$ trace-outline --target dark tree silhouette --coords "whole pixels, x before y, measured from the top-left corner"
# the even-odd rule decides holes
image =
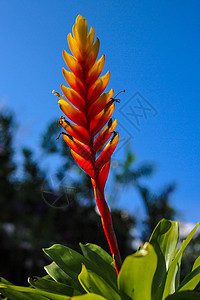
[[[171,219],[175,219],[176,212],[170,203],[169,199],[171,194],[175,188],[175,184],[171,184],[165,187],[161,192],[156,194],[151,192],[150,188],[141,183],[141,179],[152,176],[155,168],[152,164],[143,164],[138,167],[133,166],[134,156],[130,149],[127,149],[127,155],[125,161],[120,165],[121,167],[119,171],[115,175],[116,181],[117,181],[124,185],[131,186],[137,190],[144,205],[146,210],[146,219],[144,220],[145,228],[141,237],[144,241],[148,240],[153,230],[157,224],[162,218]]]
[[[39,160],[35,160],[33,152],[29,149],[22,149],[22,160],[15,161],[14,138],[16,123],[11,114],[0,113],[0,187],[1,191],[0,196],[1,212],[0,235],[0,262],[1,276],[17,284],[26,284],[27,277],[34,275],[42,276],[46,273],[42,269],[49,261],[42,252],[42,248],[50,246],[55,243],[61,243],[74,249],[79,250],[78,243],[95,243],[109,251],[106,239],[102,229],[100,218],[96,211],[96,207],[93,200],[94,196],[89,177],[76,165],[67,146],[60,138],[59,142],[55,139],[58,135],[59,129],[55,122],[49,125],[42,138],[41,156]],[[123,257],[131,251],[131,239],[130,230],[135,220],[129,215],[124,217],[123,213],[117,210],[113,210],[113,219]],[[55,184],[52,186],[48,171],[42,170],[40,162],[46,160],[50,163],[56,159],[56,170],[54,178]],[[20,168],[20,177],[15,173]]]

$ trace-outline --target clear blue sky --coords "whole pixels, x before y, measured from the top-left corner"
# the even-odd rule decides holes
[[[51,93],[52,89],[59,91],[60,83],[64,83],[61,70],[64,65],[61,52],[63,48],[68,50],[66,38],[72,27],[78,14],[82,14],[95,29],[96,34],[100,39],[101,45],[100,54],[105,52],[106,62],[103,73],[110,69],[111,78],[108,88],[113,87],[116,92],[126,89],[126,94],[121,95],[121,103],[118,107],[116,114],[121,124],[132,136],[132,147],[136,154],[138,162],[145,160],[156,161],[158,169],[150,183],[156,189],[172,181],[176,181],[178,185],[173,197],[173,204],[180,210],[187,221],[196,222],[200,220],[200,187],[199,180],[200,170],[199,155],[200,141],[199,137],[200,127],[199,115],[200,105],[200,86],[199,82],[200,60],[200,20],[199,16],[200,6],[200,1],[163,1],[159,0],[101,1],[75,1],[53,0],[49,1],[13,0],[0,0],[0,102],[15,111],[17,119],[20,123],[20,133],[16,138],[18,144],[28,145],[33,148],[37,149],[37,144],[46,124],[61,115],[57,104],[57,100]],[[133,103],[127,105],[124,111],[124,116],[119,110],[137,91],[153,106],[157,113],[155,117],[150,110],[145,120],[144,114],[140,119],[140,132],[129,122],[131,106],[135,109]],[[129,207],[131,211],[140,204],[129,192],[124,200],[124,206]],[[120,150],[115,157],[116,161],[123,155]]]

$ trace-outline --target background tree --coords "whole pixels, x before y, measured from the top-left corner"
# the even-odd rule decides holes
[[[144,229],[142,233],[141,237],[144,242],[148,240],[153,230],[159,221],[163,218],[173,220],[176,215],[176,211],[171,205],[169,200],[171,195],[175,188],[175,183],[166,186],[161,192],[155,194],[150,191],[152,190],[141,182],[143,178],[152,176],[155,168],[152,164],[143,164],[138,167],[133,166],[134,160],[134,156],[132,152],[127,148],[127,153],[125,161],[121,163],[115,175],[116,181],[126,186],[130,186],[134,188],[138,193],[144,205],[146,212],[146,217],[144,220]]]
[[[55,139],[58,135],[59,129],[55,122],[48,127],[42,138],[42,162],[46,158],[51,162],[56,160],[55,167],[55,173],[53,179],[56,183],[53,187],[48,172],[41,169],[41,160],[34,160],[34,153],[29,149],[22,149],[22,160],[21,164],[15,162],[14,155],[14,133],[13,128],[16,128],[16,124],[11,114],[7,114],[0,112],[1,148],[0,154],[1,204],[0,247],[0,257],[1,275],[11,281],[17,284],[25,284],[28,276],[36,275],[41,276],[45,273],[42,270],[44,265],[48,263],[47,259],[41,250],[44,247],[48,247],[55,243],[61,243],[79,251],[77,243],[95,243],[109,251],[105,237],[102,228],[100,218],[96,211],[96,207],[93,201],[93,193],[89,177],[76,166],[66,145],[62,140],[56,141]],[[113,222],[116,229],[123,258],[131,251],[131,237],[130,233],[131,229],[134,224],[134,219],[130,216],[124,215],[120,210],[113,210]],[[20,178],[17,172],[20,167]]]

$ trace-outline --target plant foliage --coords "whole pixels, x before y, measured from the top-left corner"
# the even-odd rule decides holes
[[[2,295],[2,299],[18,300],[19,299],[45,299],[60,300],[64,299],[83,300],[138,300],[142,299],[149,300],[159,300],[200,299],[200,257],[197,258],[191,269],[180,283],[180,273],[181,259],[184,251],[194,235],[200,223],[198,223],[187,237],[178,248],[179,230],[177,221],[169,221],[163,218],[158,224],[151,235],[150,240],[140,247],[137,252],[126,257],[118,276],[117,275],[113,259],[107,252],[97,245],[91,244],[79,244],[83,254],[81,254],[65,246],[57,244],[43,250],[54,262],[44,267],[48,275],[44,277],[32,277],[28,279],[30,286],[26,287],[16,286],[1,277],[0,283],[0,295]]]

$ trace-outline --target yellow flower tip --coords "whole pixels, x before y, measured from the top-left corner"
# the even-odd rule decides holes
[[[76,42],[78,47],[82,54],[83,55],[87,48],[87,43],[88,25],[86,19],[84,18],[80,15],[78,15],[76,19],[76,23],[74,24],[72,29],[73,37]]]
[[[80,15],[78,15],[76,19],[76,23],[75,23],[77,26],[78,31],[82,29],[87,34],[88,29],[87,24],[87,20],[83,17]]]
[[[110,93],[113,95],[109,98],[112,98],[114,93],[114,89],[112,87],[110,91]]]
[[[84,17],[79,14],[76,18],[76,23],[77,23],[81,20],[86,20]]]
[[[60,106],[60,108],[63,103],[63,101],[66,101],[64,99],[60,98],[58,102],[59,106]]]

